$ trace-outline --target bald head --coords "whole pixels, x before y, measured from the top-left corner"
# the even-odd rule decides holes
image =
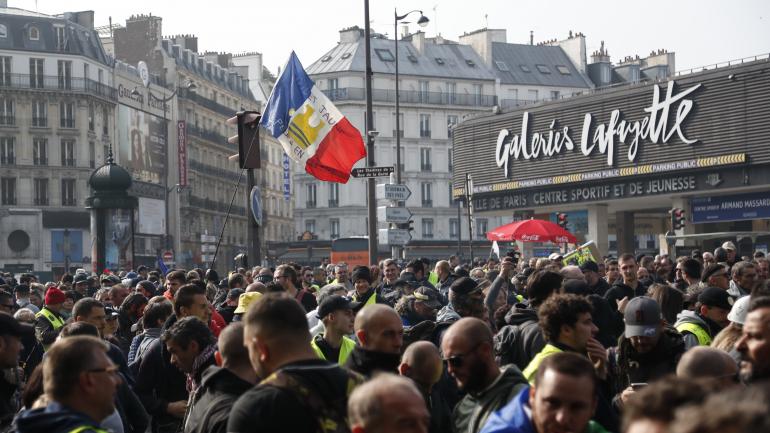
[[[403,425],[419,425],[421,429],[412,431],[427,431],[429,416],[423,397],[413,383],[405,378],[390,374],[380,374],[371,380],[355,388],[348,401],[348,413],[351,430],[365,432],[389,432],[403,431]]]
[[[444,336],[444,342],[448,339],[461,339],[472,346],[474,346],[485,343],[493,344],[493,335],[489,326],[483,320],[468,317],[458,321],[449,327]]]
[[[678,364],[676,372],[677,376],[689,379],[725,379],[729,382],[738,371],[738,367],[735,361],[726,352],[712,347],[702,346],[697,346],[687,351],[681,358]]]
[[[401,319],[394,309],[386,305],[378,304],[365,306],[356,316],[354,326],[356,335],[363,348],[367,350],[391,353],[400,353],[402,343],[403,329]]]
[[[243,322],[233,322],[222,331],[218,339],[218,349],[222,357],[223,366],[227,367],[233,365],[250,365],[247,348],[243,345]]]
[[[259,282],[254,282],[250,284],[246,288],[245,292],[254,292],[265,293],[266,289],[266,287],[263,283]]]
[[[443,371],[443,365],[438,348],[430,342],[426,341],[418,341],[408,346],[402,357],[402,361],[399,367],[400,374],[411,379],[422,389],[429,390],[440,378]]]

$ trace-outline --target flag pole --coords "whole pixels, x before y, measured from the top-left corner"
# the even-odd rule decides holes
[[[365,18],[365,66],[366,108],[366,117],[365,134],[367,142],[367,167],[375,167],[374,134],[370,133],[373,124],[372,83],[372,78],[370,38],[369,0],[364,0]],[[367,185],[368,237],[369,261],[369,265],[375,265],[378,263],[377,226],[377,221],[375,191],[375,178],[367,178]]]

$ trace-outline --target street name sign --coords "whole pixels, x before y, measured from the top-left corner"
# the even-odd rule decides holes
[[[376,195],[377,199],[382,199],[398,201],[405,201],[411,196],[411,192],[407,186],[403,184],[381,184],[376,186]]]
[[[412,215],[412,214],[408,208],[400,207],[396,207],[380,206],[377,208],[378,212],[378,221],[384,221],[390,223],[408,223]]]
[[[382,167],[370,167],[354,168],[351,173],[352,176],[356,178],[363,178],[384,177],[388,176],[395,171],[393,166],[384,166]]]
[[[405,245],[411,240],[411,236],[408,230],[404,229],[379,229],[378,234],[378,239],[379,243],[383,244],[392,245]]]

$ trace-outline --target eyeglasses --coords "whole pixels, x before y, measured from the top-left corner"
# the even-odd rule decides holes
[[[464,358],[471,354],[483,344],[483,342],[477,344],[467,352],[463,354],[459,354],[443,359],[446,363],[454,368],[461,368],[464,362]]]

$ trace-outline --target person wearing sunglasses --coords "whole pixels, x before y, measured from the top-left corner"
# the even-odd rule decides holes
[[[505,405],[528,383],[515,365],[509,365],[499,368],[495,362],[492,331],[486,323],[480,319],[467,317],[459,320],[449,327],[444,335],[441,346],[448,373],[455,381],[459,389],[466,393],[456,406],[452,414],[453,432],[478,433],[491,414]]]
[[[44,392],[48,402],[47,406],[24,411],[16,418],[17,430],[21,433],[44,432],[57,433],[66,433],[74,431],[105,433],[100,423],[115,412],[115,396],[121,381],[117,367],[107,355],[107,344],[97,337],[80,335],[66,338],[59,341],[49,349],[43,362]]]

